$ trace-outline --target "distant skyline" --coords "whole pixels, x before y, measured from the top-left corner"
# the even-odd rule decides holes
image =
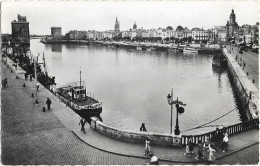
[[[1,7],[1,21],[2,33],[11,33],[11,21],[17,20],[17,15],[19,14],[26,17],[30,27],[30,34],[41,34],[46,35],[51,34],[51,27],[56,26],[62,27],[62,34],[64,34],[71,30],[96,30],[98,31],[113,30],[114,28],[116,16],[120,24],[120,31],[128,30],[133,27],[135,21],[138,29],[142,27],[145,29],[159,28],[165,28],[168,26],[172,26],[175,30],[178,25],[190,28],[197,27],[206,29],[221,25],[225,25],[229,18],[232,8],[234,9],[237,21],[240,26],[244,24],[254,25],[259,20],[258,9],[258,0],[236,1],[170,1],[164,0],[166,1],[29,1],[24,1],[20,2],[14,1],[3,1]]]

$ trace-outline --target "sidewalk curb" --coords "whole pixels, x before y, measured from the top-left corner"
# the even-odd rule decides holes
[[[90,146],[101,151],[117,155],[119,155],[128,157],[132,157],[146,159],[151,159],[148,157],[142,156],[130,155],[118,153],[105,150],[94,146],[88,143],[82,139],[73,131],[71,131],[78,139]],[[173,162],[180,163],[205,163],[208,161],[181,161],[166,159],[159,158],[159,161]]]

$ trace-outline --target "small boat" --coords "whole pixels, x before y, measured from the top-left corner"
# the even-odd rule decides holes
[[[68,106],[83,118],[87,118],[88,119],[93,116],[101,117],[100,116],[101,111],[102,113],[102,103],[99,103],[95,98],[94,100],[94,95],[91,93],[87,93],[86,91],[85,82],[83,81],[81,81],[81,77],[80,78],[80,82],[78,82],[70,83],[64,86],[57,88],[56,92],[59,96],[60,99]],[[80,74],[81,75],[81,71]]]
[[[168,51],[171,52],[176,52],[178,50],[175,48],[169,48]]]
[[[142,50],[142,47],[141,46],[137,46],[136,49],[137,50]]]
[[[145,49],[148,51],[152,51],[152,49],[150,48]]]
[[[184,47],[183,50],[184,53],[198,53],[198,49],[193,48],[189,47]]]

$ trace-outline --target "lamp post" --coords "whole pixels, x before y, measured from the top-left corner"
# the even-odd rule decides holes
[[[179,125],[178,118],[178,113],[182,113],[184,112],[184,108],[182,107],[180,107],[180,105],[185,106],[187,105],[185,104],[181,101],[178,100],[178,98],[177,96],[177,100],[173,100],[173,90],[172,88],[171,94],[168,94],[167,99],[168,103],[171,107],[171,129],[170,133],[172,134],[172,114],[173,104],[175,104],[176,110],[176,124],[174,132],[175,135],[180,135]]]

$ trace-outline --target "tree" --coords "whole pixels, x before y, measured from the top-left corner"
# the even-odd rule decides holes
[[[188,42],[191,43],[192,41],[192,37],[190,35],[188,38]]]
[[[166,29],[168,30],[172,30],[174,29],[170,26],[167,26]]]
[[[184,28],[183,27],[179,25],[180,26],[177,26],[176,30],[182,31]]]

